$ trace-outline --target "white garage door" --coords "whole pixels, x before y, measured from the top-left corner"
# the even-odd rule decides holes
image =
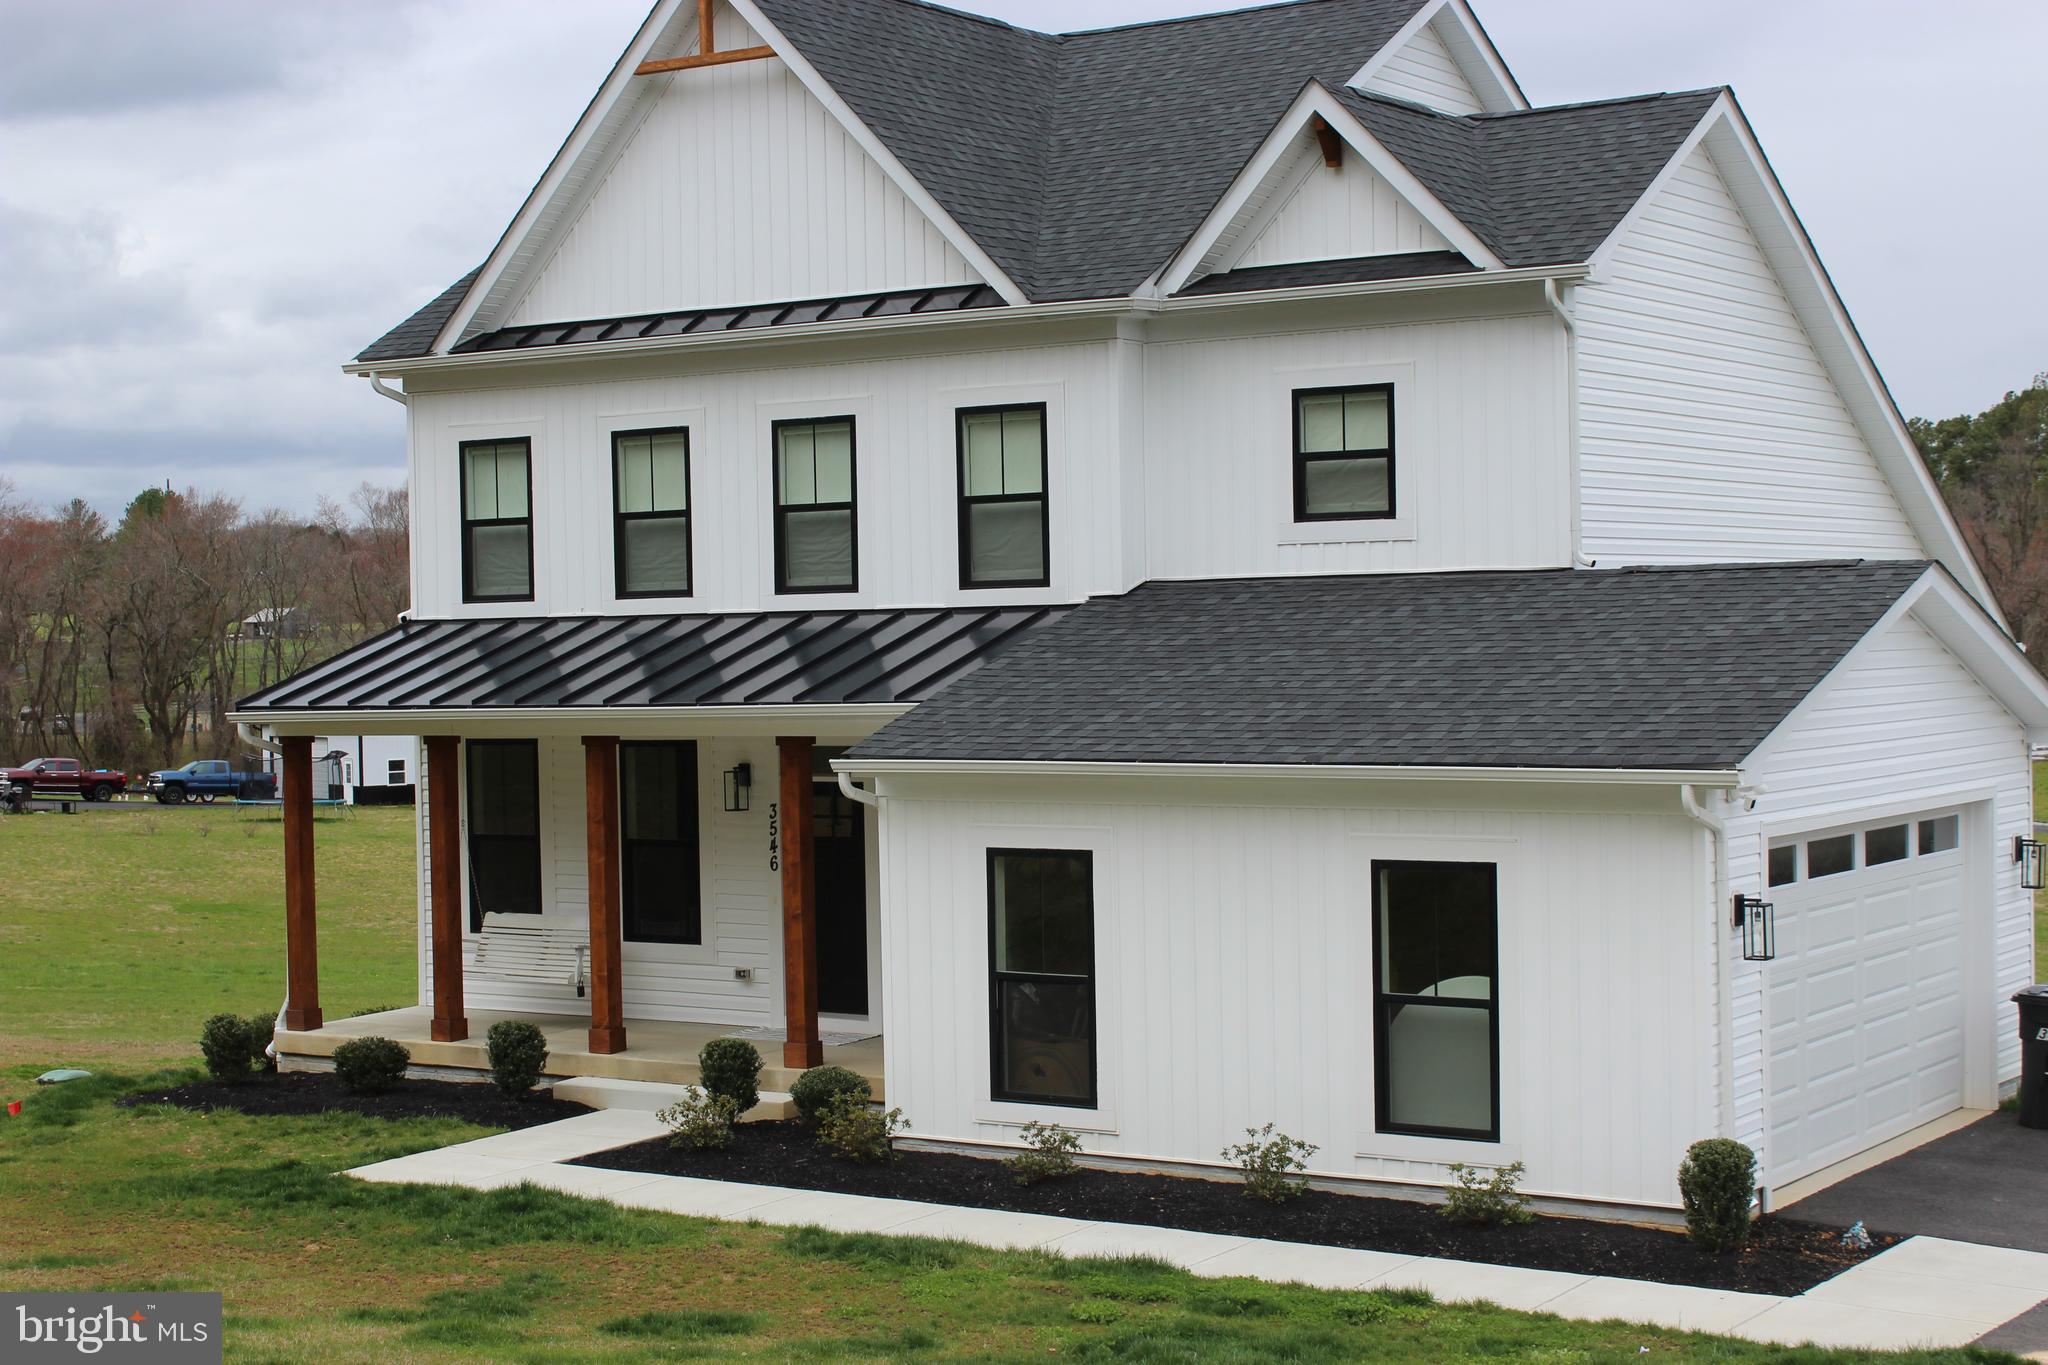
[[[1769,1013],[1771,1170],[1773,1184],[1796,1179],[1961,1107],[1964,1083],[1963,878],[1957,815],[1932,813],[1773,845],[1769,898],[1776,907],[1778,959],[1765,966]]]

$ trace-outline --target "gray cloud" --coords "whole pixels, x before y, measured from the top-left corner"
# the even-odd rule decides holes
[[[103,214],[63,219],[0,202],[0,261],[7,262],[8,284],[0,293],[0,356],[110,344],[145,335],[178,335],[196,322],[188,292],[177,281],[158,274],[135,274],[125,269],[118,225]]]

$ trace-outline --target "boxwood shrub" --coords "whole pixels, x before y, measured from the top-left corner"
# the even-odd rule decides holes
[[[825,1065],[805,1070],[791,1087],[791,1097],[803,1121],[815,1124],[829,1103],[841,1094],[855,1094],[864,1102],[872,1098],[872,1088],[866,1079],[850,1069],[835,1065]]]
[[[375,1035],[348,1040],[337,1047],[332,1058],[335,1071],[345,1088],[355,1094],[376,1094],[390,1090],[402,1079],[410,1060],[410,1053],[402,1044]]]
[[[527,1020],[503,1020],[491,1026],[486,1036],[486,1048],[493,1082],[505,1095],[520,1096],[531,1090],[542,1075],[548,1054],[545,1036],[537,1025]]]
[[[762,1057],[754,1044],[744,1039],[726,1037],[711,1040],[700,1049],[699,1061],[700,1083],[709,1094],[726,1099],[732,1104],[735,1117],[743,1116],[759,1102],[758,1078],[763,1066]]]
[[[220,1013],[208,1018],[201,1027],[200,1044],[207,1071],[217,1080],[233,1082],[247,1079],[253,1066],[264,1059],[263,1050],[271,1038],[271,1021],[267,1018],[244,1018],[228,1013]]]
[[[1716,1138],[1693,1143],[1677,1171],[1688,1235],[1695,1244],[1716,1255],[1740,1249],[1747,1241],[1751,1224],[1751,1206],[1757,1186],[1755,1154],[1747,1144],[1732,1139]]]

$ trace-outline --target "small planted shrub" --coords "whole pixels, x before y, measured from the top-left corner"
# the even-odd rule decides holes
[[[1300,1174],[1308,1170],[1306,1159],[1318,1150],[1317,1146],[1275,1131],[1274,1124],[1268,1123],[1259,1129],[1246,1129],[1248,1141],[1225,1148],[1222,1155],[1236,1164],[1244,1174],[1246,1195],[1279,1204],[1306,1193],[1309,1187]]]
[[[1518,1191],[1517,1186],[1525,1171],[1524,1163],[1518,1161],[1499,1168],[1484,1168],[1452,1162],[1448,1168],[1454,1180],[1440,1213],[1450,1221],[1487,1226],[1510,1226],[1528,1223],[1535,1217],[1528,1209],[1529,1199]]]
[[[260,1045],[253,1048],[250,1022],[230,1013],[220,1013],[208,1018],[202,1026],[200,1044],[207,1071],[217,1080],[232,1082],[248,1079],[255,1055],[260,1055]],[[268,1043],[268,1021],[261,1041]]]
[[[848,1068],[832,1065],[809,1068],[801,1074],[791,1088],[790,1095],[804,1122],[815,1124],[828,1104],[840,1094],[856,1094],[863,1103],[872,1098],[872,1088],[866,1079]]]
[[[840,1093],[824,1106],[816,1122],[818,1138],[836,1157],[866,1164],[888,1163],[893,1157],[892,1139],[906,1124],[900,1109],[881,1110],[856,1093]]]
[[[1059,1125],[1031,1121],[1024,1126],[1021,1135],[1028,1149],[1003,1161],[1019,1185],[1029,1185],[1074,1174],[1081,1169],[1075,1155],[1082,1151],[1079,1135]]]
[[[275,1017],[268,1015],[249,1016],[244,1022],[246,1038],[250,1053],[251,1064],[259,1070],[269,1069],[275,1065],[267,1050],[273,1039],[275,1028]]]
[[[1747,1144],[1732,1139],[1716,1138],[1693,1143],[1677,1171],[1688,1236],[1697,1245],[1710,1253],[1723,1254],[1741,1248],[1748,1239],[1751,1223],[1751,1206],[1756,1190],[1755,1154]]]
[[[671,1130],[671,1145],[692,1150],[722,1149],[730,1144],[735,1120],[739,1112],[729,1097],[713,1093],[702,1087],[689,1087],[683,1098],[656,1112],[656,1118]]]
[[[345,1088],[356,1094],[375,1094],[389,1091],[402,1079],[410,1060],[409,1050],[397,1042],[376,1035],[349,1040],[337,1047],[333,1055],[334,1069]]]
[[[731,1102],[736,1116],[744,1115],[759,1102],[758,1078],[763,1065],[760,1053],[752,1043],[744,1039],[727,1037],[710,1040],[699,1052],[700,1082],[704,1089]]]
[[[540,1078],[548,1056],[545,1037],[537,1025],[525,1020],[505,1020],[492,1025],[486,1036],[487,1055],[493,1083],[506,1095],[519,1096],[529,1092]]]

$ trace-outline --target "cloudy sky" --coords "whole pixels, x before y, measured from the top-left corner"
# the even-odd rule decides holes
[[[402,477],[402,411],[338,369],[348,356],[479,261],[645,12],[644,0],[0,0],[0,475],[39,503],[81,496],[110,511],[153,482],[224,490],[249,504],[309,511],[317,497]],[[1533,100],[1545,103],[1729,83],[1735,87],[1905,411],[1920,416],[1976,411],[2048,367],[2048,180],[2039,170],[2048,135],[2048,4],[2005,0],[1477,0],[1482,17]],[[966,0],[965,7],[1045,28],[1093,26],[1233,6],[1192,0]]]

